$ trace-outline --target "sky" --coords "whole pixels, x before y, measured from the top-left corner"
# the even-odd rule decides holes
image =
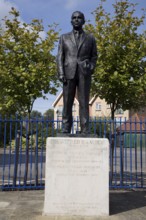
[[[32,19],[36,18],[37,19],[42,19],[45,30],[46,32],[48,29],[48,25],[55,23],[59,24],[58,25],[58,31],[60,28],[60,34],[68,32],[72,30],[72,27],[70,21],[71,15],[74,11],[78,10],[83,12],[85,16],[86,21],[90,20],[90,22],[94,24],[94,16],[90,13],[92,12],[98,7],[99,1],[100,0],[0,0],[0,21],[4,16],[8,16],[8,12],[10,11],[11,7],[15,7],[20,13],[21,20],[27,23],[30,23]],[[48,99],[49,100],[44,100],[41,98],[37,99],[34,104],[33,110],[37,110],[43,113],[50,108],[53,108],[52,105],[56,98],[59,93],[60,93],[61,89],[60,88],[55,96],[49,94],[47,95]],[[129,0],[130,2],[139,4],[136,8],[136,15],[139,16],[141,15],[141,8],[145,8],[146,0]],[[107,0],[104,4],[105,10],[111,13],[113,12],[112,4],[117,0]]]

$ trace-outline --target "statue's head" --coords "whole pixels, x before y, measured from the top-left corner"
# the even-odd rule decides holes
[[[79,11],[75,11],[75,13],[74,11],[71,17],[71,23],[75,29],[81,29],[85,22],[85,18],[83,13]]]

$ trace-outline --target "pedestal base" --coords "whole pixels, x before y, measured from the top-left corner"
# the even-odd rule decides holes
[[[92,217],[99,216],[105,216],[109,215],[109,143],[107,139],[93,138],[62,138],[47,138],[46,161],[45,201],[44,204],[44,215],[49,215],[58,216],[60,215],[65,216],[67,215],[72,216],[76,215],[81,216],[88,216]]]

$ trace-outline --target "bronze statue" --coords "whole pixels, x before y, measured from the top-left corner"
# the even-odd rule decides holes
[[[84,32],[82,28],[85,22],[85,18],[83,12],[75,11],[72,15],[71,19],[71,23],[74,29],[69,33],[61,35],[58,48],[57,63],[59,80],[63,83],[63,104],[64,102],[63,111],[63,133],[70,133],[72,125],[72,108],[77,87],[79,105],[79,111],[81,131],[82,134],[88,134],[89,118],[89,98],[91,82],[91,75],[96,65],[97,56],[97,52],[95,39],[92,34],[88,34]]]

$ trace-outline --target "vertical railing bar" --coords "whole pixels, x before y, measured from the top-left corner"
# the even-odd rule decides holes
[[[5,184],[5,170],[6,156],[6,129],[7,131],[6,126],[6,122],[7,124],[6,119],[6,115],[5,118],[3,122],[4,122],[4,145],[3,158],[3,164],[2,162],[3,166],[3,170],[2,181],[2,185],[4,188]]]
[[[37,121],[36,128],[36,140],[35,155],[35,185],[37,188],[38,182],[38,131],[39,133],[38,129],[38,125],[39,121],[37,116],[37,120],[36,123]]]
[[[53,138],[54,134],[53,129],[53,122],[55,121],[44,116],[45,124],[46,122],[45,131],[45,138],[49,137],[47,136],[52,136]],[[50,135],[49,132],[49,126],[50,128]]]
[[[91,117],[89,117],[88,129],[88,133],[92,132],[91,131],[92,123]]]
[[[2,118],[0,114],[0,143],[1,145],[3,141],[2,134]],[[4,187],[1,185],[0,188],[1,189]],[[3,158],[2,159],[3,161]],[[3,172],[3,171],[2,170],[2,172]],[[2,178],[2,177],[1,176],[1,178]],[[2,179],[1,180],[2,182]]]
[[[58,119],[59,121],[58,116],[57,114],[57,122],[56,120],[57,124],[57,128],[56,126],[57,130],[57,134],[58,132]]]
[[[24,176],[24,186],[26,189],[27,185],[28,171],[29,161],[29,119],[27,118],[25,118],[26,126],[26,142],[25,157],[25,161]]]
[[[116,138],[117,140],[116,133],[116,117],[113,122],[114,124],[114,138],[113,136],[114,140],[114,155],[113,153],[115,160],[114,159],[115,162],[115,175],[114,173],[115,181],[115,185],[117,185],[117,143]]]
[[[79,129],[78,120],[78,116],[76,116],[76,133],[78,133]]]
[[[44,145],[44,122],[45,124],[44,119],[43,117],[43,127],[41,135],[42,139],[41,137],[42,141],[41,148],[40,163],[40,170],[41,168],[40,175],[40,185],[42,186],[43,170],[43,159]]]
[[[145,164],[145,170],[146,168],[146,119],[145,117],[144,123],[145,127],[144,125],[144,149],[143,156],[144,160],[143,160]],[[145,178],[144,185],[145,183],[144,187],[146,187],[146,180]],[[146,171],[145,174],[146,176]]]
[[[22,158],[22,143],[23,139],[22,141],[23,134],[22,136],[23,130],[23,120],[21,116],[20,121],[20,150],[19,161],[20,165],[19,168],[19,186],[23,185],[21,183],[21,176],[22,178],[21,173],[22,161],[23,163]]]
[[[52,137],[56,136],[55,135],[54,127],[55,128],[56,127],[54,123],[54,120],[53,119],[49,120],[47,118],[46,123],[46,139],[48,137],[48,133],[49,125],[50,123]],[[45,141],[45,146],[44,150],[46,153],[46,146],[47,146]],[[48,139],[44,140],[47,141],[47,140]]]
[[[112,123],[111,119],[109,120],[110,126],[110,133],[109,137],[110,147],[110,181],[109,181],[110,183],[110,187],[112,187],[112,183],[113,173],[112,174],[113,170],[112,160],[113,162],[112,157],[112,138],[113,140],[112,135],[113,135],[112,132]]]
[[[135,170],[136,176],[135,174],[136,182],[136,186],[137,188],[137,183],[139,182],[137,182],[138,180],[137,176],[138,178],[137,173],[137,129],[136,128],[137,128],[136,124],[137,126],[136,121],[136,117],[135,119],[135,130],[134,128],[135,132],[134,130],[135,135],[134,142],[135,156]]]
[[[18,115],[15,116],[16,121],[15,128],[15,148],[14,163],[14,171],[13,180],[13,184],[14,188],[16,186],[17,178],[18,165],[19,155],[19,148],[20,136],[18,130],[18,120],[19,122],[18,117]]]
[[[99,121],[99,136],[101,139],[102,135],[102,121],[100,116]]]
[[[96,136],[96,129],[97,125],[96,116],[94,119],[94,133]]]
[[[126,130],[127,126],[127,123],[126,118],[125,116],[124,125],[124,142],[125,156],[125,182],[127,187],[127,182],[128,184],[127,180],[128,176],[127,163],[127,131],[126,133],[127,129]]]
[[[104,118],[104,138],[106,138],[106,132],[107,134],[106,127],[107,129],[107,125],[106,121],[107,123],[106,118]]]
[[[10,131],[9,138],[10,136],[9,145],[9,155],[8,162],[9,166],[8,164],[9,169],[8,174],[8,184],[9,188],[11,184],[10,185],[10,180],[11,166],[11,154],[12,140],[12,116],[10,116],[10,121],[9,119],[10,124],[10,128],[9,126]]]
[[[47,125],[47,129],[49,129],[48,125],[49,125],[50,122],[51,129],[52,131],[52,137],[54,137],[56,132],[55,131],[55,125],[54,120],[50,120],[49,124],[48,122]]]
[[[121,117],[120,120],[120,127],[119,125],[120,129],[119,136],[120,150],[120,187],[124,186],[123,185],[123,168],[124,160],[123,151],[123,147],[121,143]]]
[[[143,165],[142,160],[143,162],[142,155],[142,118],[140,118],[140,161],[141,175],[141,187],[143,187]]]
[[[72,117],[72,128],[71,131],[72,129],[72,134],[74,134],[74,117]]]
[[[34,121],[32,117],[32,121],[30,118],[30,157],[29,155],[30,159],[30,185],[32,188],[32,182],[33,178],[32,180],[32,175],[33,165],[32,167],[33,159],[33,149],[34,143],[33,145],[34,140],[33,138],[34,130],[33,129]]]
[[[130,121],[130,183],[132,187],[132,118]]]

